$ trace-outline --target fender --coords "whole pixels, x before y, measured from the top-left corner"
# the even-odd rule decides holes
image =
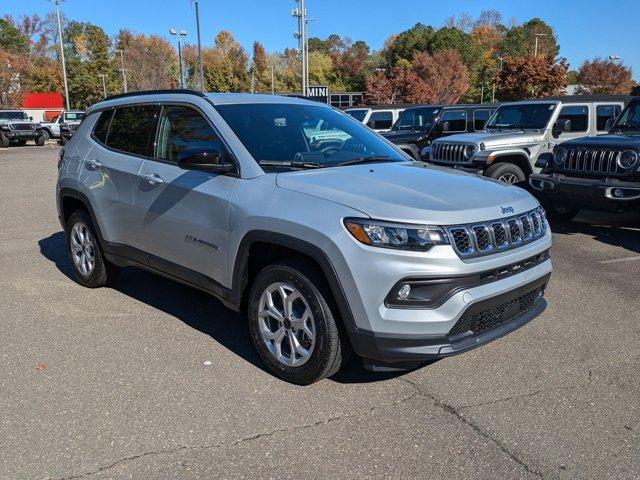
[[[242,239],[238,247],[235,258],[232,280],[232,302],[237,304],[241,302],[243,292],[248,282],[248,264],[251,245],[257,242],[266,242],[296,250],[314,259],[319,265],[328,283],[337,305],[345,327],[350,335],[357,329],[345,294],[337,274],[330,260],[322,249],[306,241],[283,234],[261,230],[248,231]]]

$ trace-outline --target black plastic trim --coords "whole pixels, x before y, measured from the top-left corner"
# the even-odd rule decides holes
[[[111,100],[118,99],[135,97],[139,96],[143,96],[163,94],[186,94],[195,95],[203,98],[207,98],[205,93],[189,89],[159,89],[157,90],[150,90],[131,92],[113,95],[106,98],[102,101],[100,103]]]

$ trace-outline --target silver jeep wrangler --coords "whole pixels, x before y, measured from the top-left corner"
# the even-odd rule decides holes
[[[476,172],[481,172],[486,176],[510,184],[524,183],[530,174],[539,172],[540,168],[536,167],[536,161],[541,154],[552,151],[555,145],[576,138],[606,133],[606,122],[619,114],[631,97],[627,96],[582,96],[555,97],[542,100],[524,101],[501,104],[486,124],[483,132],[455,135],[436,140],[422,152],[422,158],[427,158],[430,163]]]

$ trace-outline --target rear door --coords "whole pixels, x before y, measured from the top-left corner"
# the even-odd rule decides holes
[[[153,267],[186,279],[193,279],[194,271],[223,285],[227,282],[228,268],[228,231],[230,200],[238,179],[234,176],[195,170],[183,170],[177,166],[178,153],[185,148],[203,146],[212,147],[231,158],[225,145],[206,117],[192,105],[163,105],[158,128],[155,157],[144,161],[138,191],[140,207],[144,213],[142,227],[145,249],[149,255],[149,264]],[[202,283],[197,277],[195,283]]]
[[[367,122],[367,126],[375,131],[380,132],[385,132],[390,130],[394,122],[394,118],[392,110],[376,110],[371,113]]]
[[[143,249],[143,245],[141,237],[142,213],[139,208],[137,198],[140,180],[139,175],[145,158],[153,156],[153,144],[160,108],[156,105],[134,105],[119,107],[102,112],[93,129],[92,136],[95,141],[83,164],[82,184],[84,192],[91,200],[104,239],[111,243]]]

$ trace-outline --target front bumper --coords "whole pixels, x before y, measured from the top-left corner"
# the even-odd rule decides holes
[[[11,141],[30,140],[34,140],[38,138],[42,135],[41,131],[35,130],[12,130],[8,131],[2,131],[3,134]]]
[[[640,207],[640,181],[632,182],[611,178],[604,178],[600,179],[572,177],[556,173],[548,174],[532,174],[529,179],[529,183],[533,190],[543,197],[547,197],[555,202],[576,207],[602,209],[616,211]]]

